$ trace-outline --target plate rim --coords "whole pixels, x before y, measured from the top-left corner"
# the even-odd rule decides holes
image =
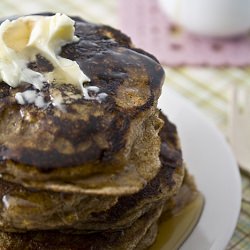
[[[159,101],[159,108],[163,110],[163,114],[164,113],[168,114],[175,111],[173,107],[166,108],[165,106],[168,103],[168,99],[175,99],[177,105],[185,105],[185,108],[195,114],[196,118],[202,122],[200,123],[206,123],[206,128],[210,129],[215,134],[217,139],[224,148],[227,155],[230,156],[231,164],[230,170],[231,172],[231,177],[233,176],[235,187],[235,194],[236,210],[233,215],[230,225],[231,228],[227,229],[227,232],[223,233],[217,237],[209,249],[218,250],[225,249],[229,242],[233,234],[237,224],[240,213],[241,207],[241,200],[242,196],[241,189],[241,178],[239,169],[232,151],[229,145],[226,141],[225,138],[216,126],[190,101],[186,98],[182,96],[172,89],[164,85],[162,90],[162,94]],[[186,249],[185,246],[190,240],[196,232],[197,228],[198,228],[200,223],[206,214],[204,215],[205,209],[200,219],[193,231],[183,244],[182,249]],[[173,118],[173,122],[177,124],[177,130],[178,128],[178,119],[176,122]],[[180,140],[182,141],[182,136],[180,136]],[[204,193],[205,199],[207,199],[206,195]],[[169,119],[172,119],[171,114]],[[165,105],[162,107],[164,101]],[[191,172],[196,178],[195,174]],[[205,201],[209,203],[209,200]],[[166,100],[162,99],[166,98]],[[206,209],[206,203],[205,206]]]

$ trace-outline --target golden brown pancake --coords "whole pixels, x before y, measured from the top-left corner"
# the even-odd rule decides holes
[[[166,200],[173,196],[179,189],[184,175],[184,171],[181,152],[176,128],[162,113],[160,116],[164,121],[164,125],[161,130],[160,134],[161,138],[161,150],[160,157],[162,165],[159,172],[143,189],[133,195],[118,197],[117,196],[85,195],[77,193],[59,193],[48,191],[31,190],[16,184],[0,180],[0,198],[3,202],[0,205],[0,228],[9,231],[42,230],[50,230],[55,229],[75,231],[76,230],[93,231],[116,230],[126,227],[130,227],[136,220],[153,207],[161,200]]]
[[[131,250],[135,248],[147,233],[150,228],[159,217],[163,208],[164,204],[159,204],[154,208],[140,218],[129,228],[113,232],[106,232],[81,235],[83,234],[65,234],[54,231],[27,232],[22,234],[14,233],[8,233],[0,232],[0,242],[1,250],[21,250],[19,249],[30,250],[36,249],[43,250],[91,250],[106,250],[110,249],[115,250]],[[153,229],[157,231],[157,227]]]
[[[174,214],[176,209],[179,210],[190,202],[194,197],[197,190],[192,178],[186,172],[183,184],[180,189],[179,192],[165,203],[163,201],[158,203],[146,213],[135,221],[130,227],[114,231],[106,231],[89,234],[67,234],[56,231],[32,231],[25,233],[12,233],[0,232],[0,244],[1,250],[20,250],[18,249],[31,250],[35,249],[44,250],[58,250],[56,249],[65,250],[97,250],[101,249],[106,250],[145,250],[154,243],[157,235],[159,220],[161,220],[160,216],[164,210],[167,210],[164,215],[165,219],[173,213]],[[183,200],[184,193],[185,195]]]
[[[61,84],[56,82],[44,84],[42,91],[48,106],[42,109],[32,104],[20,105],[15,101],[15,94],[33,88],[25,82],[19,88],[11,88],[5,83],[0,83],[0,200],[0,249],[5,250],[59,250],[111,250],[144,250],[154,243],[157,233],[159,219],[163,212],[169,216],[174,209],[179,209],[190,200],[192,192],[186,192],[186,188],[195,192],[196,189],[185,170],[182,158],[182,154],[176,128],[156,107],[164,78],[164,72],[157,59],[143,50],[135,48],[128,37],[119,31],[107,26],[93,24],[73,16],[79,41],[63,46],[60,56],[76,61],[82,70],[91,80],[84,87],[94,86],[107,96],[100,101],[94,98],[90,100],[85,99],[80,88],[69,83]],[[36,60],[29,63],[28,67],[39,72],[50,72],[54,66],[44,57],[37,55]],[[63,101],[60,107],[53,102],[53,96],[59,96]],[[89,96],[96,97],[96,92],[89,90]],[[40,15],[53,15],[49,13]]]
[[[156,59],[147,53],[132,46],[130,39],[119,31],[107,26],[89,23],[79,18],[73,18],[75,22],[76,34],[79,38],[78,42],[68,44],[62,48],[61,56],[76,61],[82,70],[91,80],[86,86],[95,86],[108,95],[101,103],[96,100],[87,100],[82,97],[81,90],[71,84],[47,84],[42,90],[49,105],[46,109],[38,108],[34,105],[19,105],[14,98],[15,94],[31,88],[28,84],[14,89],[2,82],[0,86],[0,171],[2,179],[21,184],[26,187],[68,192],[79,192],[91,194],[114,194],[119,195],[133,193],[145,186],[148,181],[154,178],[161,166],[158,158],[159,150],[159,143],[158,132],[161,126],[156,109],[157,101],[160,94],[164,76],[164,71]],[[141,167],[133,162],[131,153],[135,151],[136,141],[140,141],[146,135],[141,132],[149,133],[152,138],[150,147],[154,150],[150,157],[151,165],[145,165]],[[39,54],[36,60],[28,65],[32,69],[41,72],[51,71],[51,64]],[[64,100],[64,111],[54,105],[50,97],[54,94],[62,96]],[[146,123],[151,118],[151,125]],[[129,185],[123,185],[124,181]]]

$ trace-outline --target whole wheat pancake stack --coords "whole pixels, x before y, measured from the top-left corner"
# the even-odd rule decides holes
[[[31,87],[27,84],[13,89],[4,83],[0,84],[0,171],[1,175],[0,186],[0,196],[2,200],[0,204],[0,249],[63,249],[147,249],[154,241],[157,234],[158,220],[163,211],[170,211],[175,205],[175,200],[181,187],[185,173],[176,129],[157,108],[157,101],[160,95],[164,76],[163,69],[154,57],[142,50],[133,47],[129,38],[120,32],[108,26],[91,24],[79,18],[72,18],[75,22],[76,34],[79,38],[78,42],[66,45],[62,49],[60,56],[76,61],[82,70],[92,81],[85,83],[90,99],[82,98],[80,90],[73,85],[54,82],[45,86],[43,90],[44,97],[48,104],[47,108],[39,108],[33,104],[19,105],[15,99],[16,92],[28,91]],[[54,66],[41,55],[37,55],[36,60],[29,64],[30,69],[40,72],[50,72]],[[64,101],[62,105],[58,105],[50,96],[56,96]],[[100,93],[104,94],[105,98],[99,99]]]

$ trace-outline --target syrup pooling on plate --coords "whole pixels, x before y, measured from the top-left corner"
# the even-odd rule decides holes
[[[150,250],[159,250],[157,249],[166,250],[175,250],[179,249],[184,242],[192,232],[198,222],[203,211],[204,206],[205,202],[203,195],[196,189],[193,178],[187,175],[186,175],[183,183],[178,194],[172,199],[173,207],[170,206],[170,209],[167,207],[165,211],[161,216],[159,226],[159,230],[158,235],[154,244],[150,248]]]
[[[46,108],[49,103],[45,101],[42,91],[45,86],[45,83],[50,84],[54,82],[59,83],[70,83],[81,89],[85,99],[90,100],[96,100],[100,102],[106,98],[107,93],[99,93],[99,89],[94,91],[94,95],[90,95],[88,88],[84,87],[82,83],[91,82],[89,78],[80,68],[76,61],[64,58],[59,56],[62,46],[71,43],[78,42],[79,39],[74,35],[75,30],[74,26],[75,22],[66,15],[58,13],[52,16],[29,16],[21,17],[13,21],[7,20],[2,23],[0,27],[0,79],[13,88],[26,84],[30,84],[33,90],[28,90],[24,92],[18,92],[15,97],[17,102],[22,105],[27,104],[33,104],[40,108]],[[44,58],[51,67],[47,72],[39,72],[29,67],[29,63],[36,62],[38,56]],[[51,96],[51,103],[55,106],[58,106],[58,98]],[[57,103],[54,105],[53,100],[57,99]],[[93,89],[98,87],[91,86]]]

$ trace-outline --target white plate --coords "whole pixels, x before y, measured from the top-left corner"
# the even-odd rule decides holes
[[[177,126],[181,141],[183,152],[183,157],[188,167],[189,171],[195,178],[198,188],[205,197],[205,206],[201,217],[197,225],[192,233],[184,243],[180,250],[220,250],[225,249],[235,229],[240,211],[241,203],[241,181],[238,167],[235,159],[224,137],[212,123],[202,114],[197,109],[192,103],[185,99],[169,88],[164,87],[159,102],[159,106],[162,110]]]

